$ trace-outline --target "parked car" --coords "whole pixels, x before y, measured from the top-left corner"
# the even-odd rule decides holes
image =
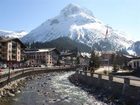
[[[0,68],[2,69],[6,69],[7,67],[7,65],[5,64],[0,64]]]
[[[40,65],[40,67],[45,68],[47,66],[44,65]]]

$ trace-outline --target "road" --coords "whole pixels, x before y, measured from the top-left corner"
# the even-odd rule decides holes
[[[96,72],[94,73],[99,73],[103,74],[105,72],[103,71],[112,72],[113,68],[112,66],[103,66],[98,69],[94,71]]]
[[[116,77],[123,78],[127,78],[135,80],[139,80],[140,82],[140,77],[132,76],[114,76]]]
[[[112,72],[113,68],[112,66],[105,66],[101,67],[95,71],[95,73],[104,74],[104,71],[111,72]],[[113,77],[126,78],[127,78],[135,80],[140,80],[140,77],[135,76],[131,75],[127,76],[129,75],[122,75],[124,76],[118,75],[117,75]],[[119,72],[121,73],[122,72],[127,72],[129,71],[120,70]]]

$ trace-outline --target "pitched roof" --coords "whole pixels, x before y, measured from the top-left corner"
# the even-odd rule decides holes
[[[24,52],[27,53],[33,53],[46,52],[56,51],[59,55],[61,53],[55,48],[47,48],[45,49],[29,49]]]
[[[3,43],[4,42],[15,41],[19,42],[21,45],[21,47],[26,48],[26,46],[17,38],[2,38],[1,40],[0,38],[0,42]]]

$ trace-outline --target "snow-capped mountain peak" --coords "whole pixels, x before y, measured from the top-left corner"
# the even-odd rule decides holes
[[[21,38],[26,35],[28,34],[28,33],[22,30],[23,31],[18,31],[16,32],[12,31],[0,30],[0,37],[4,37],[17,38]]]
[[[72,3],[70,4],[63,9],[61,10],[60,14],[66,16],[67,16],[78,14],[82,14],[80,13],[86,14],[92,16],[93,16],[92,12],[84,8],[81,8],[79,5],[73,4]]]
[[[112,50],[116,50],[124,48],[128,48],[133,42],[133,41],[127,39],[124,34],[120,33],[120,32],[113,29],[112,27],[108,26],[101,21],[95,17],[93,15],[91,11],[74,4],[70,4],[61,10],[60,14],[55,17],[48,20],[35,29],[25,36],[24,36],[22,40],[25,42],[43,42],[50,41],[56,39],[60,37],[68,37],[75,41],[83,43],[91,47],[93,46],[100,47],[102,47],[98,49],[104,50],[104,48],[107,49]],[[108,27],[108,33],[106,36],[106,31]]]

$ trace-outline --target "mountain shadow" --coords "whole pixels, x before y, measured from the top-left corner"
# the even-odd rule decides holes
[[[88,46],[82,43],[78,42],[75,41],[67,37],[60,37],[60,38],[53,40],[49,42],[43,42],[45,43],[40,42],[36,42],[31,44],[30,47],[35,49],[36,48],[54,48],[54,47],[61,51],[66,50],[72,50],[76,48],[77,49],[79,50],[77,51],[84,52],[90,52],[91,50],[92,49]],[[29,44],[25,44],[28,46],[29,46]]]

